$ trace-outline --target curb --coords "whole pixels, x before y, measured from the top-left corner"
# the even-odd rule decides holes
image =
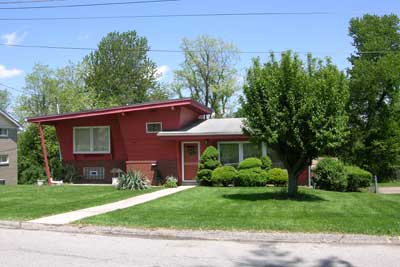
[[[244,242],[291,243],[317,243],[367,245],[400,245],[400,236],[377,236],[349,234],[305,233],[258,232],[244,231],[228,231],[214,230],[216,231],[188,230],[156,229],[145,229],[118,227],[83,225],[47,225],[28,222],[16,221],[0,221],[0,228],[7,229],[15,229],[39,231],[46,231],[66,233],[107,235],[154,239],[191,240],[229,241]]]

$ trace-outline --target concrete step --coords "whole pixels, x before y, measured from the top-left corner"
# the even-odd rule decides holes
[[[186,181],[182,181],[182,185],[185,185],[183,186],[188,185],[197,185],[197,181],[195,180],[188,180]]]

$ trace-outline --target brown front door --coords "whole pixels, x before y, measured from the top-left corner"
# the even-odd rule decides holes
[[[183,143],[183,176],[184,180],[195,180],[197,175],[198,168],[199,162],[199,143]]]

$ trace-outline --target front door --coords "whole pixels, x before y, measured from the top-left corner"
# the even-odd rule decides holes
[[[182,145],[183,153],[183,180],[196,180],[197,173],[199,164],[199,143],[195,142],[192,142],[188,143],[183,143]]]

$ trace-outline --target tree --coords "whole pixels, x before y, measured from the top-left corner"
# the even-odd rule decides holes
[[[386,15],[381,17],[373,15],[366,15],[361,18],[355,18],[351,20],[349,29],[356,51],[350,58],[352,66],[349,71],[350,77],[350,101],[349,108],[351,133],[347,149],[346,159],[352,163],[367,169],[377,175],[381,179],[388,179],[392,174],[394,169],[400,167],[400,40],[400,21],[396,15]]]
[[[84,74],[84,65],[71,63],[65,67],[53,70],[46,65],[37,64],[33,67],[33,71],[25,77],[25,83],[24,92],[19,98],[16,108],[16,112],[21,121],[25,118],[31,116],[37,116],[55,114],[59,113],[80,111],[91,107],[90,97],[85,93]]]
[[[85,92],[85,87],[83,77],[84,69],[84,65],[71,63],[65,67],[54,70],[45,65],[36,64],[32,72],[26,76],[26,83],[24,88],[24,92],[19,98],[16,110],[21,122],[28,116],[36,116],[54,114],[61,112],[70,112],[79,111],[90,107],[90,99]],[[25,126],[23,131],[19,134],[18,147],[18,165],[19,183],[33,183],[38,179],[45,179],[44,160],[39,134],[39,130],[37,125],[31,124]],[[60,158],[59,145],[54,127],[47,126],[43,128],[50,167],[52,175],[55,179],[60,178],[64,171]]]
[[[114,32],[110,33],[100,41],[97,50],[89,54],[85,59],[88,64],[88,73],[85,79],[86,83],[93,95],[96,107],[105,107],[144,102],[150,99],[158,98],[160,90],[157,90],[158,85],[156,79],[156,64],[150,60],[147,54],[150,49],[146,38],[138,36],[135,31],[122,32],[124,33]],[[152,91],[155,91],[155,96],[152,98]],[[162,97],[166,96],[162,93]]]
[[[297,193],[297,177],[311,162],[315,158],[327,150],[332,150],[339,146],[346,138],[348,117],[345,109],[348,98],[348,87],[345,75],[341,72],[327,59],[326,61],[318,60],[309,55],[306,66],[297,55],[293,56],[291,52],[284,52],[279,63],[272,53],[268,62],[262,65],[259,59],[254,59],[252,67],[248,70],[242,102],[243,112],[246,118],[244,130],[257,142],[266,142],[268,146],[276,151],[288,171],[289,177],[288,193],[291,197]]]
[[[0,90],[0,109],[4,111],[10,106],[10,97],[9,93],[6,89],[4,90]]]
[[[184,53],[185,60],[181,65],[181,69],[175,72],[175,79],[174,88],[176,93],[181,97],[188,91],[191,97],[208,107],[213,109],[216,117],[222,117],[227,111],[230,99],[238,89],[237,82],[237,71],[235,67],[238,60],[238,50],[233,44],[224,42],[223,40],[212,38],[206,35],[203,35],[194,40],[183,39],[181,47]]]

